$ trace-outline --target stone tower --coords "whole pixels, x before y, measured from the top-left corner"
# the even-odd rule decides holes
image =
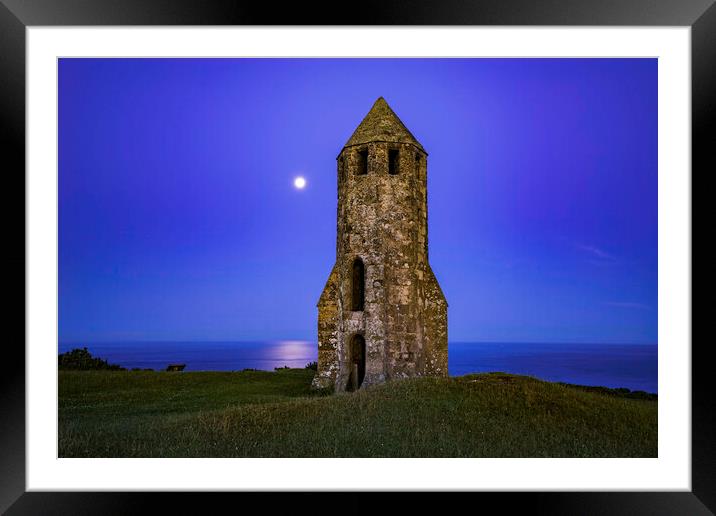
[[[334,387],[336,391],[353,390],[393,378],[427,375],[447,376],[447,302],[428,262],[427,217],[427,153],[381,96],[375,103],[337,156],[338,189],[336,261],[318,303],[318,372],[313,383],[315,387]]]

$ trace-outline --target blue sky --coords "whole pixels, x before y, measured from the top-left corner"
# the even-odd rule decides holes
[[[657,61],[653,59],[60,59],[59,68],[59,328],[61,341],[316,339],[316,303],[335,258],[336,204],[336,156],[377,97],[383,96],[428,152],[429,259],[449,302],[449,341],[488,341],[655,343],[657,339]],[[309,182],[303,191],[293,188],[293,179],[301,174]]]

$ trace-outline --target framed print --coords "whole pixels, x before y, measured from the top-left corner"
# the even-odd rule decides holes
[[[200,491],[202,497],[264,491],[346,491],[356,504],[378,491],[471,492],[511,508],[539,505],[546,514],[571,514],[588,505],[594,513],[707,514],[714,510],[714,424],[705,345],[692,336],[692,171],[713,169],[716,9],[711,2],[630,2],[617,8],[579,1],[537,6],[523,2],[400,6],[365,4],[350,21],[319,7],[280,10],[227,2],[130,4],[2,1],[3,113],[16,186],[25,192],[23,346],[11,346],[3,393],[2,509],[12,513],[126,512],[147,501],[185,512],[193,501],[164,491]]]

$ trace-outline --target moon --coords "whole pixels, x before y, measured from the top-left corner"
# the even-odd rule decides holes
[[[295,188],[299,190],[300,190],[304,189],[307,183],[306,182],[305,178],[301,176],[299,176],[295,178],[293,183]]]

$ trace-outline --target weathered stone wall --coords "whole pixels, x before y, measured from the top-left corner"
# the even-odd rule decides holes
[[[319,388],[330,387],[334,385],[339,366],[338,355],[340,332],[341,311],[337,302],[338,296],[337,265],[334,265],[318,303],[318,372],[313,381],[313,386]]]
[[[448,376],[447,321],[447,303],[432,270],[428,264],[427,275],[425,285],[424,308],[422,314],[425,331],[424,336],[424,358],[425,362],[423,374],[435,376]]]
[[[346,145],[338,157],[337,259],[319,302],[318,332],[319,344],[318,372],[314,386],[335,386],[336,390],[344,390],[351,370],[349,345],[354,334],[363,334],[366,344],[366,364],[363,385],[379,383],[391,378],[428,374],[447,375],[447,304],[428,262],[427,243],[427,155],[415,141],[376,141]],[[351,311],[353,262],[358,258],[363,261],[365,273],[364,306],[362,311]],[[389,174],[390,150],[398,152],[397,173]],[[384,136],[386,124],[380,119],[372,125],[382,128]],[[362,174],[364,157],[367,150],[367,173]],[[364,131],[363,138],[371,139]]]

